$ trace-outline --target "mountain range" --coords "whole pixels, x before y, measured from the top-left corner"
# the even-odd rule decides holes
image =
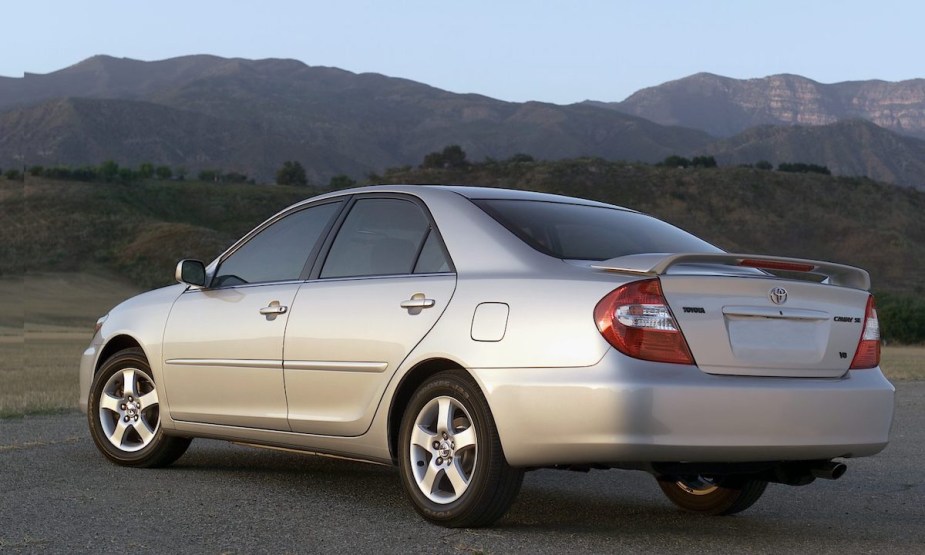
[[[674,125],[700,129],[718,137],[728,137],[760,125],[794,125],[813,126],[826,125],[849,119],[862,119],[899,134],[925,139],[925,79],[915,79],[898,82],[875,80],[823,84],[798,75],[777,75],[761,78],[739,80],[707,73],[699,73],[684,78],[641,90],[621,102],[588,102],[595,105],[642,117],[663,125]]]
[[[898,83],[862,82],[822,85],[794,75],[742,81],[702,74],[640,91],[620,103],[585,102],[566,106],[539,102],[506,102],[474,94],[456,94],[413,81],[369,73],[360,74],[283,59],[251,60],[200,55],[149,62],[99,55],[53,73],[0,78],[0,167],[98,164],[108,158],[133,167],[145,161],[196,170],[214,168],[247,174],[268,181],[285,160],[300,160],[312,181],[323,182],[337,173],[357,177],[392,167],[418,164],[427,153],[459,143],[472,161],[526,153],[543,160],[588,156],[653,163],[672,155],[712,154],[723,164],[802,162],[826,165],[837,174],[860,175],[905,186],[925,187],[925,79]]]

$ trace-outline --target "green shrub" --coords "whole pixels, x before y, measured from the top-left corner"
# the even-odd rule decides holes
[[[895,342],[910,344],[925,342],[925,299],[918,296],[895,294],[879,294],[876,299],[878,316],[883,340],[888,343]]]

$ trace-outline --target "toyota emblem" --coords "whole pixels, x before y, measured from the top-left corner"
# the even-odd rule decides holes
[[[787,291],[782,287],[774,287],[769,291],[768,295],[771,302],[777,305],[780,305],[785,303],[788,297]]]

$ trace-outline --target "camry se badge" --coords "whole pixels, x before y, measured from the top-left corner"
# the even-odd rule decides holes
[[[787,291],[782,287],[775,287],[770,290],[768,295],[771,302],[778,305],[783,304],[786,302],[788,295]]]

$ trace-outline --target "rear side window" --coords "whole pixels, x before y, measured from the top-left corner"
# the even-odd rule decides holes
[[[680,229],[653,217],[625,210],[584,205],[539,201],[511,200],[472,200],[475,204],[536,250],[558,258],[581,260],[605,260],[622,256],[645,253],[723,252],[716,247]]]
[[[351,277],[381,275],[395,275],[446,271],[448,265],[427,217],[415,203],[398,199],[375,198],[358,200],[351,209],[335,239],[320,274],[321,278]]]
[[[423,273],[438,273],[450,271],[450,267],[437,235],[432,229],[428,235],[414,269],[414,273],[418,274]]]

